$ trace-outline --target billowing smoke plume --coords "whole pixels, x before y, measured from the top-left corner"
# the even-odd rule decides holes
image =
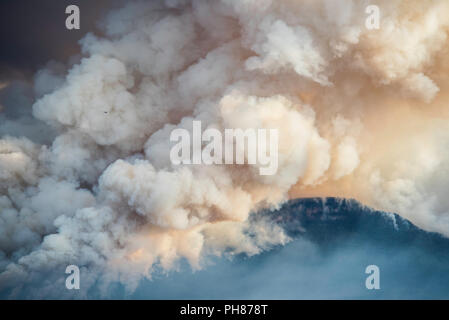
[[[17,288],[34,279],[36,273],[51,272],[56,267],[74,264],[98,274],[106,288],[109,281],[123,281],[131,291],[143,276],[150,276],[154,268],[171,269],[183,258],[194,268],[200,268],[209,255],[256,254],[270,246],[285,243],[289,239],[280,229],[263,220],[247,218],[261,208],[274,207],[293,196],[337,196],[352,197],[377,208],[398,213],[425,229],[449,235],[449,95],[448,81],[449,61],[449,5],[447,1],[260,0],[168,0],[133,3],[110,14],[104,23],[104,38],[90,34],[82,40],[83,59],[68,70],[63,77],[50,68],[37,73],[35,84],[36,92],[40,97],[33,106],[33,114],[58,133],[51,145],[40,144],[23,137],[4,136],[0,142],[0,288]],[[170,133],[177,128],[192,130],[192,120],[200,120],[204,128],[279,128],[279,166],[276,176],[261,176],[256,165],[172,165],[170,161]],[[366,29],[366,8],[370,3],[380,6],[380,29]],[[83,282],[85,288],[99,280],[93,275]],[[58,284],[48,283],[48,291]]]

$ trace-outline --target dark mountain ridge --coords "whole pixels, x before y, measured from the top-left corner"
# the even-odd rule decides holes
[[[396,214],[373,210],[352,199],[330,198],[304,198],[290,200],[275,211],[264,210],[262,214],[269,217],[284,229],[292,238],[304,237],[323,246],[330,245],[342,241],[347,242],[373,240],[380,245],[399,246],[417,246],[434,250],[439,250],[443,253],[449,252],[449,239],[439,234],[425,231],[419,228],[407,220]]]

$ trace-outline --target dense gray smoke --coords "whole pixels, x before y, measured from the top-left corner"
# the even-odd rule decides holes
[[[339,196],[352,197],[377,208],[398,213],[425,229],[449,235],[449,163],[448,52],[449,3],[445,0],[438,1],[266,0],[168,0],[132,3],[110,14],[104,23],[104,38],[90,34],[82,40],[83,59],[63,73],[51,66],[37,74],[34,87],[39,98],[33,106],[33,116],[50,126],[56,137],[50,142],[16,136],[23,117],[15,121],[0,116],[0,260],[0,288],[17,288],[34,280],[37,274],[73,263],[90,271],[92,276],[83,280],[85,290],[99,279],[106,289],[109,281],[121,281],[132,291],[143,276],[150,277],[154,268],[173,269],[181,259],[186,259],[194,269],[201,267],[210,255],[256,254],[274,245],[287,243],[288,238],[281,229],[261,219],[247,220],[260,208],[273,208],[292,196]],[[278,172],[271,176],[260,176],[258,165],[172,165],[170,159],[170,133],[177,128],[192,130],[192,120],[200,120],[205,128],[275,128],[279,130]],[[380,29],[366,29],[366,6],[376,4],[381,11]],[[49,282],[43,295],[64,283]]]

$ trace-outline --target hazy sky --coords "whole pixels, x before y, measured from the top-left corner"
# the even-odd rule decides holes
[[[79,47],[78,42],[87,32],[98,31],[96,27],[103,14],[115,5],[124,1],[114,0],[41,0],[37,1],[17,0],[1,0],[0,5],[0,39],[2,46],[0,53],[0,80],[25,76],[29,77],[51,60],[65,62],[71,55],[79,53]],[[81,15],[81,30],[66,30],[65,25],[66,15],[65,8],[71,4],[79,5]]]

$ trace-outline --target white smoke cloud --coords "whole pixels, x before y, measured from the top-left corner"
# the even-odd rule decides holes
[[[16,287],[35,278],[35,274],[73,263],[99,274],[106,290],[109,281],[123,281],[131,291],[142,276],[150,277],[154,268],[173,269],[181,259],[186,259],[193,268],[200,268],[209,254],[253,254],[289,240],[282,231],[265,221],[249,220],[250,214],[264,207],[275,207],[290,196],[342,196],[353,197],[378,208],[399,213],[425,229],[449,235],[449,203],[445,194],[449,186],[449,173],[447,92],[449,4],[445,1],[374,1],[382,11],[380,30],[366,30],[365,23],[367,1],[219,0],[134,2],[111,13],[104,23],[105,36],[100,38],[90,34],[82,40],[84,58],[68,70],[65,80],[51,67],[36,76],[36,92],[40,97],[33,107],[34,116],[50,125],[59,134],[49,146],[23,138],[5,136],[0,142],[0,288]],[[279,169],[275,176],[259,176],[257,166],[172,166],[170,160],[170,132],[177,127],[192,130],[192,120],[201,120],[203,126],[218,128],[277,128],[279,132]],[[60,283],[56,281],[40,292],[44,296]],[[87,288],[97,280],[93,275],[85,280]]]

